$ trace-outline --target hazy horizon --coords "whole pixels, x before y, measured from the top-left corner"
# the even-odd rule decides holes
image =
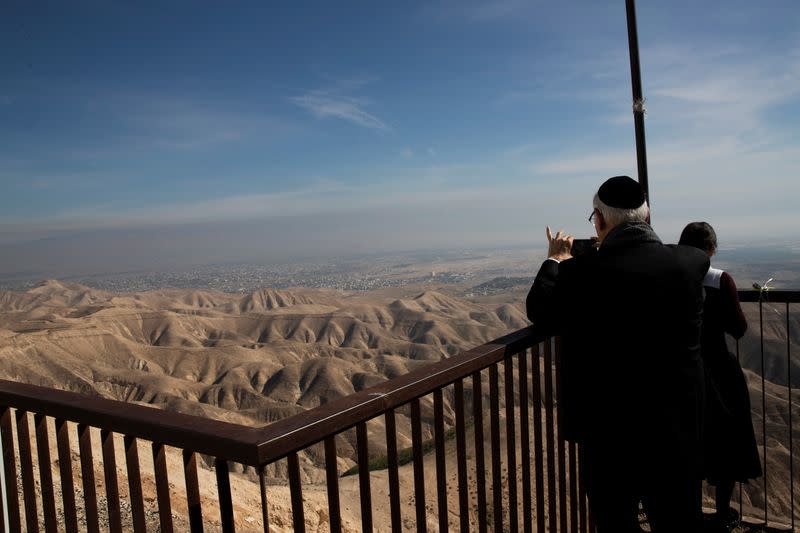
[[[254,235],[239,231],[239,241],[221,239],[228,247],[195,248],[195,254],[183,255],[184,250],[174,243],[196,247],[197,243],[160,230],[160,241],[154,242],[152,233],[144,232],[122,239],[112,230],[100,237],[86,238],[79,235],[71,239],[53,240],[46,246],[36,244],[14,247],[0,245],[0,290],[23,290],[48,279],[72,281],[98,288],[116,287],[121,280],[128,280],[115,290],[133,290],[125,287],[135,280],[136,291],[163,288],[209,288],[226,291],[240,291],[239,285],[220,284],[219,280],[230,274],[241,275],[241,268],[267,275],[245,272],[247,290],[261,287],[284,288],[295,286],[324,286],[342,288],[338,283],[310,285],[309,280],[320,273],[346,273],[357,278],[373,276],[375,272],[390,274],[392,269],[403,270],[406,266],[430,264],[429,270],[449,272],[453,261],[480,258],[495,260],[495,276],[533,276],[547,253],[544,244],[504,242],[479,245],[421,246],[398,249],[380,247],[345,250],[331,247],[310,250],[302,246],[276,253],[268,248],[253,247]],[[773,288],[800,289],[800,241],[750,244],[722,242],[711,264],[731,271],[742,289],[774,277]],[[6,259],[13,256],[17,265],[20,257],[29,259],[29,268],[13,270]],[[148,246],[159,253],[143,253]],[[281,277],[281,272],[294,274]]]

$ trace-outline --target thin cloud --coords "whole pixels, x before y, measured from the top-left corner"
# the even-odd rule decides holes
[[[656,63],[650,83],[652,96],[661,100],[664,107],[668,105],[685,111],[682,115],[669,114],[683,122],[692,116],[697,117],[697,123],[716,124],[725,130],[738,123],[740,130],[746,130],[763,121],[761,114],[769,108],[797,98],[800,94],[800,58],[796,52],[776,55],[770,51],[756,51],[730,47],[691,53],[688,49],[675,46],[662,46],[651,51]]]
[[[363,103],[357,99],[344,97],[338,97],[316,92],[311,92],[290,99],[294,104],[308,111],[318,118],[334,118],[346,121],[364,127],[372,129],[385,130],[390,128],[379,118],[369,113],[363,109]]]
[[[140,143],[170,150],[203,150],[213,147],[241,142],[256,138],[262,143],[265,139],[278,138],[298,127],[284,118],[278,118],[262,113],[228,109],[219,105],[209,105],[203,102],[179,101],[164,96],[134,103],[139,105],[128,106],[122,117],[133,128]]]
[[[515,188],[498,188],[486,183],[495,183],[497,176],[487,175],[471,184],[456,188],[452,187],[452,179],[457,168],[461,168],[459,175],[463,175],[465,168],[437,166],[417,169],[400,180],[390,180],[381,184],[354,188],[333,181],[323,181],[304,189],[274,193],[235,195],[192,202],[178,202],[146,207],[122,209],[110,204],[97,204],[61,212],[46,220],[0,220],[0,237],[6,230],[9,234],[26,229],[21,233],[73,230],[147,227],[168,224],[184,224],[252,220],[270,217],[287,217],[344,214],[355,214],[368,210],[391,210],[428,209],[439,210],[445,205],[456,210],[515,205],[522,207],[520,196],[528,198],[535,196],[536,184],[531,183]],[[402,181],[404,187],[398,188],[396,184]]]
[[[287,216],[305,214],[325,209],[330,204],[337,205],[345,203],[331,201],[349,193],[349,189],[344,188],[333,182],[322,182],[309,188],[283,192],[237,195],[192,202],[181,202],[124,210],[115,209],[114,206],[91,206],[64,212],[54,220],[61,224],[72,225],[77,227],[94,226],[100,221],[106,221],[114,226],[133,226],[172,223],[186,223],[225,220],[237,220],[268,216]]]
[[[60,97],[64,108],[81,114],[92,127],[83,129],[72,120],[68,120],[57,114],[49,114],[42,122],[53,135],[40,134],[35,130],[19,132],[18,137],[36,151],[30,150],[31,163],[20,170],[35,169],[42,152],[65,166],[86,161],[110,163],[136,154],[140,157],[160,157],[162,153],[184,153],[226,149],[237,144],[256,142],[262,145],[273,140],[283,140],[301,129],[300,123],[282,116],[276,116],[257,108],[258,102],[251,102],[254,109],[246,108],[243,102],[210,101],[187,94],[177,94],[170,92],[140,91],[107,87],[93,88],[88,85],[67,86]],[[98,93],[87,103],[85,94],[94,91]]]
[[[551,160],[545,160],[529,166],[530,171],[538,175],[574,175],[599,176],[636,171],[636,157],[635,148],[632,144],[630,149],[614,151],[562,154]],[[697,140],[686,140],[681,142],[663,143],[651,143],[648,150],[648,162],[651,167],[691,167],[705,161],[732,157],[746,153],[747,147],[731,136],[718,137],[712,142],[701,142]]]

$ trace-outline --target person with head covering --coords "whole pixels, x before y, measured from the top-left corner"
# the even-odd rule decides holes
[[[716,487],[716,512],[714,518],[718,531],[730,531],[740,523],[738,513],[729,506],[736,481],[743,482],[760,477],[762,472],[752,420],[748,386],[740,364],[734,355],[727,348],[726,333],[739,340],[748,327],[740,305],[736,285],[729,272],[710,267],[704,279],[705,297],[702,330],[702,355],[706,378],[706,407],[704,431],[705,451],[704,471],[707,481]],[[679,244],[699,248],[710,258],[716,254],[717,238],[714,229],[706,222],[692,222],[685,227],[680,237]]]
[[[652,532],[694,532],[702,530],[701,492],[702,476],[702,414],[704,402],[704,379],[699,347],[703,297],[702,282],[710,262],[703,252],[686,246],[664,245],[649,224],[649,208],[640,185],[628,176],[616,176],[604,182],[595,195],[590,220],[597,232],[597,251],[571,257],[572,236],[560,230],[555,235],[547,228],[548,256],[540,268],[526,301],[527,316],[542,333],[562,336],[561,362],[558,387],[560,414],[559,422],[566,439],[580,444],[582,456],[580,467],[599,533],[623,533],[639,531],[638,516],[639,500],[643,501]]]

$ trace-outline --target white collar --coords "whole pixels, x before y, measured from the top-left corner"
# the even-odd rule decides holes
[[[704,286],[719,289],[722,275],[724,271],[723,270],[710,267],[704,278],[703,283]]]

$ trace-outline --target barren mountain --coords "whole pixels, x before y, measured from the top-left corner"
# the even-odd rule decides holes
[[[48,281],[26,292],[0,292],[0,377],[125,401],[145,402],[165,408],[250,424],[261,424],[331,400],[404,373],[410,369],[475,346],[527,324],[523,311],[511,305],[480,305],[435,292],[425,292],[413,298],[379,301],[322,290],[277,291],[265,288],[244,296],[211,291],[168,290],[118,295],[58,281]]]

